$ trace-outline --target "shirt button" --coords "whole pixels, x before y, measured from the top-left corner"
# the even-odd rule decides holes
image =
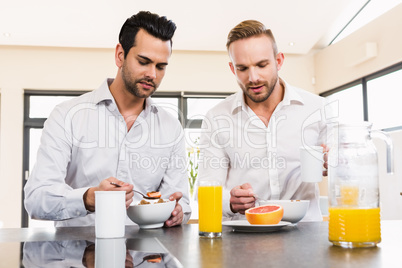
[[[77,216],[80,216],[81,214],[78,210],[76,213]]]

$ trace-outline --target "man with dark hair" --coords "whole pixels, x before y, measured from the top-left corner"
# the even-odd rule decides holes
[[[169,41],[172,47],[172,38],[176,29],[176,24],[164,17],[155,17],[153,13],[143,11],[127,19],[123,25],[120,32],[119,37],[119,42],[122,46],[126,57],[129,51],[135,44],[135,37],[139,30],[142,29],[153,36],[164,41]]]
[[[325,119],[315,120],[315,115],[322,115],[325,107],[325,99],[301,89],[291,86],[278,76],[284,61],[284,54],[279,52],[272,32],[260,22],[253,20],[248,20],[240,23],[230,31],[226,44],[230,59],[229,66],[237,81],[241,90],[223,101],[208,112],[203,122],[200,144],[199,180],[206,180],[212,178],[221,180],[223,187],[223,217],[230,219],[244,219],[245,210],[256,205],[256,197],[267,200],[290,199],[299,199],[310,200],[310,206],[304,220],[322,220],[318,202],[319,198],[318,184],[301,182],[299,146],[305,145],[322,145],[326,132]]]
[[[170,218],[165,222],[166,226],[180,225],[190,218],[189,194],[186,172],[186,159],[183,130],[178,120],[153,102],[150,97],[158,87],[164,76],[172,50],[172,38],[176,28],[175,24],[171,21],[152,13],[142,11],[128,19],[123,25],[115,51],[115,62],[118,68],[116,79],[107,79],[98,89],[57,106],[46,121],[43,131],[36,164],[25,187],[25,206],[30,216],[35,219],[54,220],[56,226],[77,226],[94,225],[95,198],[94,191],[125,191],[127,208],[132,202],[137,203],[142,199],[133,193],[133,188],[143,193],[154,191],[160,191],[164,199],[176,200],[176,206]],[[113,186],[111,182],[118,184],[122,187]],[[133,223],[127,219],[129,225]]]

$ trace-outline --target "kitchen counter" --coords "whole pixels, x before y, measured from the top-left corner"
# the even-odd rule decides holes
[[[387,267],[400,267],[400,255],[402,251],[402,221],[381,221],[382,241],[377,247],[371,248],[347,249],[334,246],[328,241],[328,222],[323,222],[301,222],[296,225],[287,226],[275,232],[257,233],[251,233],[233,232],[232,228],[224,226],[222,238],[214,239],[198,238],[198,224],[189,224],[178,227],[144,230],[134,226],[126,226],[126,233],[127,245],[129,240],[135,238],[137,242],[152,239],[159,242],[183,267],[287,267]],[[24,255],[24,243],[31,241],[87,241],[87,244],[95,243],[95,232],[94,227],[65,227],[61,228],[38,228],[0,229],[0,267],[25,267],[18,263]],[[18,258],[17,266],[8,266],[15,262],[15,258]]]

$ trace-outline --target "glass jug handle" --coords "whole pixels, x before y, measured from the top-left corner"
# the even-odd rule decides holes
[[[393,151],[393,145],[392,140],[388,133],[381,131],[377,130],[373,130],[372,132],[371,130],[371,137],[374,137],[382,139],[386,143],[387,157],[387,173],[389,174],[393,174],[394,170]]]

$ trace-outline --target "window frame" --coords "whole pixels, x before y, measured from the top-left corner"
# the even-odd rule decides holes
[[[30,162],[29,164],[30,146],[30,129],[33,128],[39,129],[44,127],[44,124],[47,118],[29,118],[30,106],[30,97],[33,96],[79,96],[89,91],[68,91],[62,90],[58,91],[54,90],[24,90],[24,95],[23,99],[24,103],[23,120],[23,158],[22,181],[22,189],[24,188],[29,176],[29,170]],[[22,190],[22,201],[21,226],[24,227],[28,227],[29,217],[24,205],[25,194]]]
[[[363,111],[364,121],[369,121],[368,101],[369,95],[367,86],[368,82],[375,79],[389,74],[397,71],[402,70],[402,62],[393,65],[373,73],[348,83],[327,91],[318,94],[323,97],[326,97],[343,90],[346,90],[351,87],[361,84],[362,85],[362,89]],[[388,132],[398,130],[402,130],[402,125],[400,126],[381,129],[383,131]]]
[[[187,99],[194,98],[201,98],[216,99],[225,98],[235,93],[233,92],[213,92],[209,93],[201,92],[155,92],[152,96],[152,98],[155,98],[175,97],[179,98],[179,102],[178,106],[179,112],[179,119],[182,125],[183,129],[188,128],[201,128],[202,119],[187,119],[188,109],[187,103]]]

